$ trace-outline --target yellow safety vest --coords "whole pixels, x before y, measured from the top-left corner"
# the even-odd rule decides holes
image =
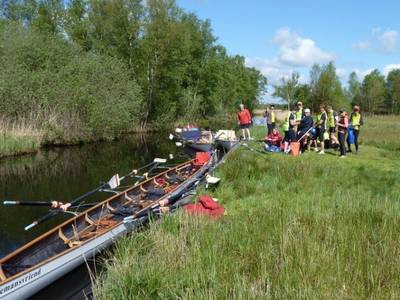
[[[317,125],[320,129],[321,127],[320,122],[322,118],[322,115],[327,113],[325,112],[321,112],[323,113],[319,113],[317,116]],[[328,121],[326,117],[324,127],[325,131],[327,128],[327,121]]]
[[[300,110],[295,112],[295,116],[297,121],[300,121],[302,118],[303,113],[303,109]]]
[[[334,112],[332,111],[333,112],[328,112],[327,115],[327,120],[328,124],[327,124],[328,126],[326,127],[335,127],[336,123],[335,125],[335,121]]]
[[[352,124],[354,129],[359,130],[360,126],[361,118],[361,114],[359,113],[352,113],[351,116],[351,124]]]
[[[275,123],[275,112],[273,111],[272,110],[270,115],[271,121],[271,123]]]
[[[289,122],[290,122],[289,120],[292,113],[289,111],[285,119],[285,123],[283,123],[283,127],[282,125],[284,131],[288,131],[289,129]]]

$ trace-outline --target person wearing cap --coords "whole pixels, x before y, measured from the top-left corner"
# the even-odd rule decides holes
[[[352,126],[354,134],[354,141],[356,152],[357,154],[359,149],[358,140],[360,128],[364,123],[363,118],[360,112],[360,108],[357,104],[353,107],[353,111],[350,116],[350,126]],[[347,137],[348,152],[352,152],[350,142],[350,141]]]
[[[309,133],[314,124],[313,118],[312,118],[310,109],[306,108],[305,110],[304,108],[304,116],[300,122],[299,126],[298,127],[298,133],[297,140],[298,140],[302,139],[301,148],[302,151],[305,152],[304,151],[307,146],[309,142]]]
[[[349,126],[349,121],[347,113],[345,109],[340,109],[339,119],[337,123],[338,131],[338,135],[340,150],[340,157],[345,159],[346,155],[346,145],[345,145],[347,130]]]
[[[246,140],[246,135],[247,133],[247,137],[250,141],[251,137],[249,128],[252,121],[252,118],[250,113],[248,109],[245,108],[243,104],[240,104],[240,110],[237,114],[238,119],[238,123],[242,132],[243,139]]]

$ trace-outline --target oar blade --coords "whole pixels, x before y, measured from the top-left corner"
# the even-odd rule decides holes
[[[169,134],[169,139],[172,140],[174,139],[174,135],[173,134]]]
[[[108,182],[108,186],[109,185],[111,189],[114,189],[120,185],[120,179],[119,174],[115,174]]]
[[[39,223],[36,221],[32,223],[24,228],[25,231],[27,231],[31,229],[37,225]]]
[[[19,203],[16,201],[3,201],[3,205],[16,205]]]
[[[159,158],[155,158],[153,162],[156,163],[166,163],[167,161],[167,159]]]

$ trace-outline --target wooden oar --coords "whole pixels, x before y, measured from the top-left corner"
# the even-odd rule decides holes
[[[149,164],[138,169],[132,171],[128,174],[120,178],[118,175],[114,175],[109,181],[108,183],[103,183],[98,187],[94,189],[75,199],[69,203],[71,208],[78,205],[83,199],[93,194],[102,189],[109,187],[113,189],[120,185],[120,181],[135,174],[140,170],[145,168],[153,164],[153,167],[149,169],[149,171],[141,176],[135,183],[135,185],[141,181],[147,178],[147,174],[157,168],[160,163],[165,163],[166,159],[155,158],[153,162]],[[29,225],[25,227],[26,231],[45,221],[63,211],[62,209],[56,209],[48,212],[47,214],[36,220]]]
[[[38,219],[33,222],[29,225],[25,227],[25,231],[29,230],[41,223],[49,219],[54,216],[63,211],[62,209],[55,209],[57,210],[52,210]],[[109,183],[103,183],[98,187],[78,197],[72,201],[70,202],[70,206],[75,206],[85,198],[95,193],[101,189],[106,187]]]

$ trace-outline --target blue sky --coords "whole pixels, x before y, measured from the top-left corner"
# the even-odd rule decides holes
[[[268,78],[269,83],[274,84],[278,82],[281,77],[288,76],[293,71],[298,71],[301,75],[301,81],[307,82],[310,67],[315,63],[324,64],[331,60],[335,61],[338,75],[345,84],[351,71],[356,71],[360,78],[376,68],[385,74],[391,69],[400,67],[400,0],[347,0],[249,0],[245,1],[237,0],[177,0],[178,4],[187,11],[194,12],[202,19],[210,19],[214,33],[219,39],[219,43],[225,46],[230,54],[238,54],[246,57],[246,64],[257,68]]]

